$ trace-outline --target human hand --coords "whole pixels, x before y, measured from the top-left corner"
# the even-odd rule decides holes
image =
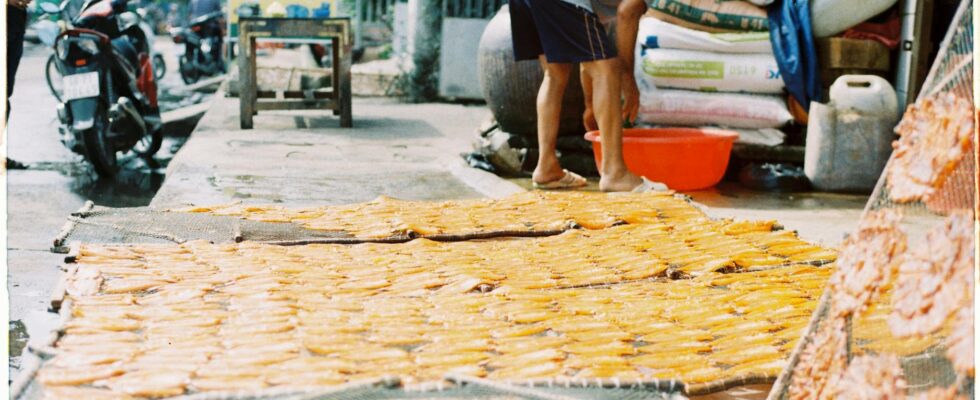
[[[622,118],[624,123],[631,124],[636,120],[640,104],[639,97],[639,91],[634,77],[630,74],[623,74],[622,81],[622,90],[624,98],[624,102],[622,110]]]
[[[594,131],[599,129],[594,113],[591,106],[587,105],[583,114],[583,123],[586,131]]]

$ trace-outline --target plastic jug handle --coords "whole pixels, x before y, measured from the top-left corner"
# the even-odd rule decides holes
[[[859,76],[844,76],[846,77],[841,77],[848,88],[855,90],[860,90],[864,89],[869,90],[875,90],[879,89],[881,85],[880,81],[873,79],[867,79],[863,77]]]

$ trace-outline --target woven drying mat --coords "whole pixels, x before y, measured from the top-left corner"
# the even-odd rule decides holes
[[[444,380],[425,382],[406,387],[397,376],[388,376],[323,388],[299,388],[281,387],[253,390],[201,392],[160,398],[170,400],[335,400],[341,399],[366,400],[451,399],[576,400],[654,400],[683,399],[689,396],[709,395],[748,385],[771,384],[777,379],[776,372],[746,374],[704,383],[688,384],[676,379],[559,378],[516,380],[498,382],[476,377],[450,373],[444,376]],[[65,332],[61,328],[47,340],[34,341],[25,354],[24,369],[11,386],[12,399],[25,400],[47,400],[61,397],[45,397],[44,386],[36,378],[39,370],[59,353],[54,347]],[[71,301],[67,301],[59,312],[64,316],[62,326],[71,320],[72,308]],[[66,392],[72,395],[87,395],[83,393]]]
[[[685,196],[668,193],[619,193],[611,194],[591,192],[549,192],[535,191],[518,193],[501,199],[471,199],[444,201],[406,201],[383,196],[368,202],[344,205],[303,208],[288,208],[276,205],[232,204],[188,207],[168,210],[179,214],[201,214],[239,217],[248,220],[299,224],[310,230],[343,232],[367,241],[396,237],[421,237],[446,240],[504,236],[538,236],[553,232],[559,232],[575,227],[598,230],[624,224],[644,224],[657,223],[678,224],[708,218],[702,209]]]
[[[288,222],[265,222],[233,216],[215,215],[200,213],[176,213],[147,207],[117,208],[104,207],[88,204],[81,209],[71,214],[58,236],[53,240],[52,252],[66,253],[71,243],[143,244],[184,243],[197,240],[204,240],[214,243],[228,243],[251,241],[282,245],[299,245],[319,243],[329,244],[386,243],[399,243],[409,241],[420,236],[413,232],[380,238],[362,239],[344,232],[308,229],[298,223]],[[505,237],[536,237],[560,234],[567,229],[554,230],[491,231],[462,234],[444,234],[428,235],[428,239],[439,241],[461,241]]]
[[[649,394],[675,388],[688,395],[709,393],[740,385],[771,382],[780,368],[778,354],[785,354],[799,336],[830,269],[804,266],[738,274],[707,274],[692,280],[666,281],[655,279],[607,285],[593,288],[524,289],[500,287],[489,294],[452,284],[429,294],[380,292],[366,281],[328,284],[329,280],[356,272],[348,269],[331,270],[332,263],[314,259],[297,265],[298,257],[332,257],[332,252],[312,246],[286,247],[251,243],[215,245],[197,242],[184,245],[108,246],[84,246],[74,254],[78,263],[67,265],[69,294],[97,290],[95,294],[70,295],[61,307],[64,325],[46,348],[31,348],[34,353],[56,357],[47,376],[92,359],[71,359],[82,353],[93,354],[74,346],[90,341],[83,336],[108,329],[145,335],[145,349],[153,349],[153,332],[187,332],[208,318],[213,312],[221,313],[219,330],[232,336],[218,336],[232,341],[254,329],[279,333],[276,322],[261,320],[276,313],[262,302],[295,302],[289,309],[304,311],[289,319],[289,333],[338,327],[341,331],[314,333],[314,343],[288,339],[292,333],[249,347],[249,353],[261,357],[279,357],[275,350],[259,350],[254,346],[285,345],[291,357],[305,357],[302,364],[327,360],[351,363],[346,354],[410,357],[372,367],[363,366],[348,379],[365,380],[384,372],[385,365],[419,378],[404,388],[434,387],[419,385],[450,371],[429,368],[423,360],[426,354],[439,357],[441,346],[455,344],[461,331],[470,340],[483,333],[499,363],[515,356],[514,364],[496,364],[488,371],[496,386],[503,384],[511,390],[556,386],[623,389],[642,397],[614,395],[551,396],[531,395],[510,398],[660,398]],[[537,324],[569,341],[548,345],[562,360],[540,362],[565,364],[578,379],[533,380],[520,357],[531,357],[509,335],[524,341],[525,330]],[[582,357],[592,357],[589,335],[606,335],[617,331],[633,340],[634,355],[618,356],[626,344],[607,349],[622,364],[618,379],[582,379]],[[681,367],[703,383],[695,384],[637,377],[637,372],[656,375],[660,364],[676,357],[696,357],[703,347],[713,353],[700,363]],[[218,363],[238,357],[232,346],[226,351],[212,345],[169,342],[168,351],[192,350],[179,363],[201,366],[192,353]],[[161,365],[125,358],[125,342],[99,342],[96,347],[107,345],[123,353],[95,351],[118,359],[127,369]],[[393,245],[360,245],[364,257],[372,258],[371,246],[379,251]],[[343,351],[341,337],[359,342],[354,353]],[[339,335],[346,326],[367,328],[355,337]],[[136,287],[147,273],[162,279],[149,286]],[[436,329],[409,334],[413,319],[420,321],[420,329]],[[189,305],[212,307],[195,312],[178,311]],[[393,398],[390,393],[365,397],[343,396],[330,398]],[[403,340],[422,340],[408,349],[396,344]],[[245,260],[226,257],[231,250],[244,252]],[[109,385],[133,385],[135,376]],[[186,322],[191,324],[175,331],[165,327]],[[535,338],[532,332],[528,340],[549,342],[557,339]],[[270,373],[279,367],[254,367]],[[197,379],[207,379],[208,373],[197,372]],[[741,347],[743,338],[751,339],[747,348]],[[143,315],[136,321],[125,315]],[[444,334],[457,339],[437,339]],[[405,361],[419,364],[400,367]],[[98,283],[86,289],[92,278]],[[142,328],[126,328],[136,322]],[[583,337],[581,329],[593,329]],[[501,332],[492,340],[490,332]]]
[[[85,330],[110,327],[148,337],[156,328],[188,321],[153,321],[155,311],[130,310],[113,315],[118,305],[105,304],[92,309],[91,296],[110,299],[113,293],[132,294],[133,305],[186,300],[183,296],[208,295],[191,303],[218,309],[191,311],[172,307],[178,318],[208,318],[208,312],[221,312],[220,329],[237,334],[267,326],[263,309],[247,302],[288,292],[319,299],[293,309],[325,313],[292,317],[290,331],[346,326],[349,321],[327,321],[322,318],[355,318],[395,312],[368,324],[369,330],[358,335],[357,354],[382,355],[388,350],[408,359],[380,365],[399,370],[407,380],[396,390],[375,387],[328,395],[254,391],[243,394],[193,392],[202,386],[211,390],[222,382],[206,374],[187,378],[187,390],[165,395],[199,399],[294,398],[413,399],[412,390],[434,391],[430,397],[537,398],[558,399],[669,398],[675,394],[708,394],[743,385],[773,382],[782,365],[780,358],[796,342],[830,269],[813,267],[835,260],[835,252],[802,241],[792,232],[778,231],[774,221],[742,222],[710,219],[685,199],[668,196],[608,197],[621,206],[633,199],[658,203],[625,204],[625,208],[583,207],[583,194],[534,194],[530,200],[575,201],[577,209],[543,218],[517,206],[510,215],[525,228],[460,234],[460,230],[431,233],[431,220],[408,221],[429,231],[428,239],[461,240],[507,236],[550,236],[533,239],[444,243],[423,239],[400,244],[416,235],[389,237],[354,246],[338,245],[366,241],[331,230],[308,229],[296,217],[279,223],[236,215],[86,208],[77,212],[56,245],[62,246],[89,227],[117,232],[108,238],[127,242],[126,246],[74,246],[63,285],[51,303],[65,316],[63,326],[46,345],[30,347],[33,354],[61,357],[42,364],[49,367],[46,382],[69,364],[92,362],[66,352]],[[435,336],[464,331],[474,337],[498,331],[521,338],[529,325],[550,324],[531,336],[553,333],[571,341],[551,349],[562,357],[545,362],[510,360],[517,344],[497,337],[484,352],[498,360],[493,366],[476,365],[493,380],[450,378],[467,371],[432,370],[432,348],[454,343],[417,333],[424,341],[407,347],[399,340],[414,340],[400,323],[424,316],[428,322],[463,316],[464,324],[429,332]],[[261,345],[281,344],[293,350],[248,350],[261,357],[298,353],[306,363],[317,354],[330,354],[343,337],[317,333],[312,338],[334,338],[312,344],[294,339],[262,341]],[[612,364],[591,364],[593,344],[577,329],[591,326],[595,335],[624,334],[610,350]],[[178,363],[193,363],[198,356],[230,360],[236,356],[233,344],[224,354],[219,345],[193,345]],[[713,358],[680,367],[660,363],[680,356],[702,357],[706,348]],[[346,385],[384,373],[372,368],[366,371],[344,372]],[[551,363],[561,368],[544,374],[519,367]],[[137,384],[151,376],[125,376],[111,387]],[[732,353],[743,338],[751,339],[753,354]],[[291,387],[301,376],[284,383],[281,373],[262,384]],[[478,310],[442,311],[475,301],[487,303]],[[41,394],[31,378],[14,392]],[[95,292],[80,294],[80,285],[96,280]],[[230,304],[235,292],[252,299],[237,305]],[[536,309],[538,299],[549,299],[546,309]],[[122,358],[105,362],[138,366]],[[594,318],[600,326],[583,321],[564,318]],[[126,323],[147,324],[129,331]],[[636,321],[653,315],[668,319]],[[302,236],[312,230],[323,236]],[[368,307],[351,313],[350,306]],[[465,206],[454,214],[467,215]],[[555,376],[544,381],[534,376]],[[84,302],[74,306],[73,296]]]

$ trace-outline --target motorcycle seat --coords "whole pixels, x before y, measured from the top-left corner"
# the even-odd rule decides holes
[[[139,65],[139,56],[137,51],[127,36],[122,36],[111,40],[111,43],[114,50],[120,55],[122,59],[129,63],[134,69],[137,69]]]

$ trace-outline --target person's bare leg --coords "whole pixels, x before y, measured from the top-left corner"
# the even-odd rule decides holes
[[[600,190],[609,192],[626,191],[631,191],[642,183],[641,178],[630,172],[625,165],[622,149],[622,122],[620,96],[620,76],[619,61],[616,58],[582,63],[592,80],[593,107],[601,135],[602,159],[600,169]]]
[[[585,106],[585,110],[583,114],[583,124],[587,132],[599,129],[592,106],[593,103],[592,98],[592,80],[588,70],[582,65],[580,65],[580,80],[583,90],[583,94]]]
[[[623,0],[618,7],[616,23],[616,42],[621,71],[621,85],[624,98],[624,103],[622,113],[624,121],[634,122],[637,116],[639,108],[639,92],[634,74],[635,50],[640,19],[647,9],[646,0]]]
[[[533,181],[539,183],[546,183],[559,180],[565,175],[559,163],[556,152],[556,145],[560,121],[561,108],[563,96],[571,72],[572,64],[562,64],[548,63],[543,54],[538,58],[544,71],[544,79],[539,90],[536,101],[537,119],[537,133],[539,149],[539,155],[537,164],[532,176]]]

